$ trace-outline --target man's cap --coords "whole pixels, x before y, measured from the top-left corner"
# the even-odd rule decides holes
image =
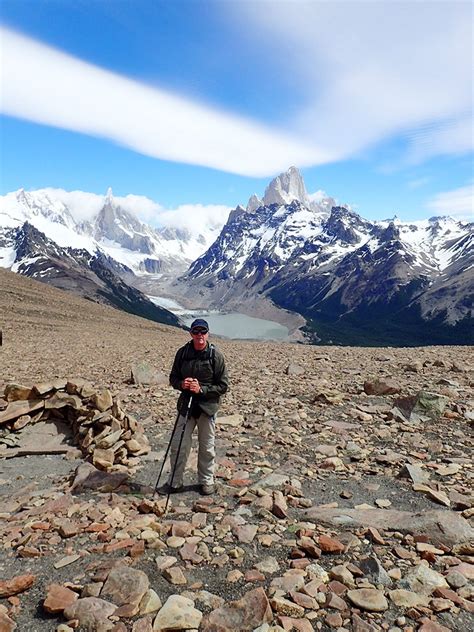
[[[190,328],[192,332],[195,329],[200,328],[205,329],[209,332],[209,326],[206,320],[198,318],[193,321]]]

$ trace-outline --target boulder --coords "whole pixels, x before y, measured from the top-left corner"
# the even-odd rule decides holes
[[[113,568],[110,572],[100,594],[101,598],[107,599],[118,606],[126,604],[133,606],[134,613],[131,616],[138,613],[140,603],[149,589],[149,581],[147,576],[144,572],[125,566],[120,565]]]
[[[47,612],[54,614],[62,613],[67,608],[76,602],[78,598],[78,594],[66,587],[57,584],[53,584],[48,587],[47,596],[43,604],[43,608]]]
[[[155,369],[145,362],[144,362],[131,366],[131,383],[139,385],[169,385],[169,379],[167,375],[161,371]]]
[[[436,545],[445,545],[451,547],[459,543],[466,542],[474,538],[474,529],[470,526],[469,522],[454,512],[443,510],[438,510],[419,512],[415,512],[381,509],[360,509],[328,508],[315,506],[305,511],[305,516],[311,521],[331,526],[351,528],[366,527],[373,527],[380,529],[427,536],[430,542]]]
[[[77,619],[84,630],[88,632],[95,632],[99,626],[107,622],[109,617],[114,614],[117,608],[116,605],[99,598],[93,597],[87,597],[79,599],[65,609],[64,614],[65,618],[70,619]]]

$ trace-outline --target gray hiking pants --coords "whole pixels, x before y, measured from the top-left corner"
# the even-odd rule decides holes
[[[210,417],[202,412],[198,418],[190,417],[187,421],[185,416],[180,415],[175,433],[170,448],[170,458],[171,468],[168,481],[174,487],[180,487],[183,483],[183,477],[185,468],[189,455],[191,449],[193,432],[196,426],[198,430],[198,481],[200,485],[209,485],[214,483],[215,451],[215,416]],[[171,483],[171,478],[176,458],[181,435],[184,423],[186,425],[180,450],[173,481]]]

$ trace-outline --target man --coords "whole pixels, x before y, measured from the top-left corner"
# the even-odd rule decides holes
[[[209,325],[204,319],[195,319],[190,328],[191,341],[179,349],[176,354],[170,376],[170,384],[176,389],[181,391],[177,406],[180,414],[170,448],[170,459],[171,469],[168,482],[157,490],[164,495],[181,491],[183,487],[183,475],[191,447],[193,430],[197,426],[198,432],[198,479],[201,495],[212,495],[215,491],[214,477],[215,459],[215,418],[220,402],[220,397],[228,390],[228,377],[223,354],[213,345],[209,344]],[[189,398],[192,397],[191,407],[188,411]],[[178,451],[181,436],[183,436],[181,447]],[[175,463],[176,469],[172,479]],[[181,434],[184,426],[184,435]]]

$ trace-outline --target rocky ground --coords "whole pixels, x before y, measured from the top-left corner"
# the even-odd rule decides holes
[[[0,397],[9,383],[31,386],[60,379],[76,385],[82,377],[95,392],[110,392],[116,407],[137,421],[136,432],[144,431],[151,447],[108,470],[94,468],[62,432],[61,424],[41,421],[10,432],[12,422],[0,422],[0,630],[45,631],[95,630],[102,631],[200,630],[205,632],[288,630],[424,632],[474,630],[474,561],[472,431],[474,416],[474,353],[470,347],[434,347],[414,349],[315,347],[293,344],[216,341],[226,356],[232,381],[217,423],[217,493],[211,498],[200,497],[196,484],[194,451],[191,456],[184,493],[173,495],[167,514],[163,515],[164,501],[152,492],[175,417],[176,393],[165,384],[139,385],[130,383],[131,367],[144,364],[167,374],[176,348],[187,340],[187,334],[103,307],[0,270],[0,327],[4,336],[0,352]],[[0,421],[12,403],[0,398]],[[53,425],[61,430],[52,438],[48,433]]]

